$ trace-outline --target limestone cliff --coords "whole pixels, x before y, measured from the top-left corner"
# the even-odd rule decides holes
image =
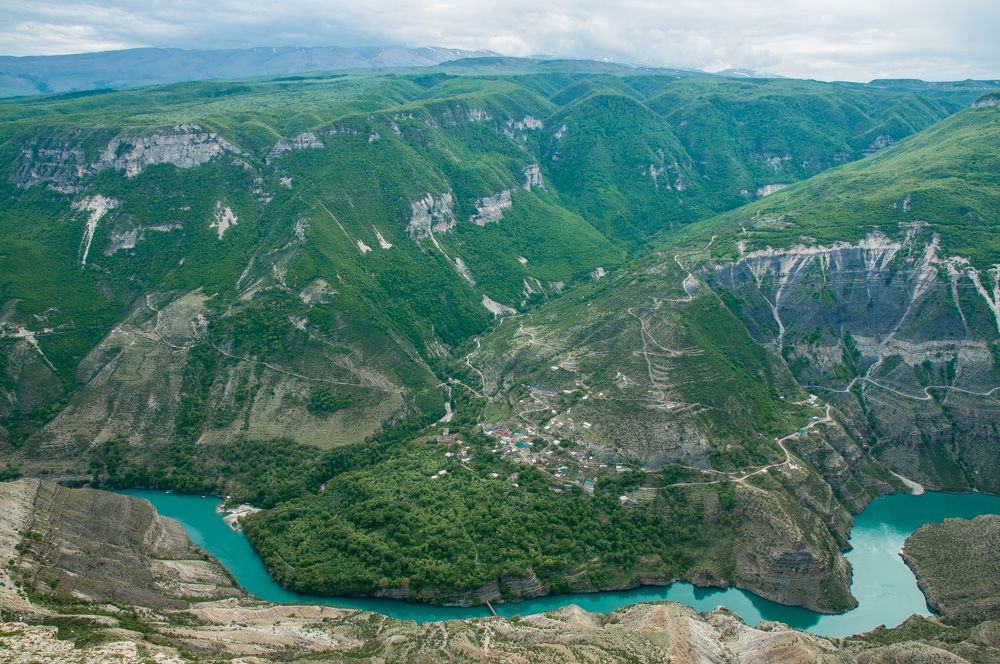
[[[111,137],[95,156],[88,156],[88,145],[101,137],[84,134],[38,136],[25,146],[10,166],[9,181],[21,189],[43,183],[55,191],[66,193],[78,193],[100,172],[110,169],[122,171],[126,177],[134,177],[151,165],[169,163],[181,168],[192,168],[224,153],[240,154],[240,150],[217,134],[194,124],[181,124],[168,129],[162,129],[145,136],[127,133]]]
[[[752,628],[723,608],[703,614],[676,602],[638,604],[606,614],[591,613],[571,605],[553,612],[513,618],[486,618],[417,624],[357,610],[311,605],[276,605],[251,599],[235,588],[213,560],[196,551],[177,524],[156,514],[145,500],[88,490],[69,490],[32,479],[0,484],[0,552],[14,561],[0,589],[0,660],[17,662],[111,664],[182,664],[193,661],[263,663],[285,661],[291,653],[329,661],[396,662],[480,662],[489,661],[546,663],[666,661],[697,664],[809,663],[929,661],[994,661],[1000,654],[1000,624],[987,622],[964,631],[915,617],[896,628],[839,640],[807,634],[777,623],[762,623]],[[34,591],[31,601],[23,595],[25,586]]]
[[[808,245],[746,252],[736,263],[719,265],[705,275],[714,288],[739,298],[736,311],[756,339],[784,357],[801,385],[834,404],[845,416],[843,423],[855,439],[873,441],[873,454],[891,468],[935,488],[964,489],[971,483],[986,490],[998,489],[1000,433],[995,425],[1000,407],[995,395],[1000,382],[997,274],[998,266],[983,270],[961,256],[941,256],[938,239],[918,223],[903,225],[892,237],[876,230],[856,244]]]

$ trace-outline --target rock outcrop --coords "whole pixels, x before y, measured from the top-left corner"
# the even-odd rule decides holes
[[[972,103],[972,107],[1000,107],[1000,95],[994,92],[983,95],[977,99]]]
[[[238,219],[229,206],[224,206],[221,200],[216,203],[212,221],[210,222],[209,227],[216,230],[218,235],[218,239],[222,240],[226,231],[231,227],[237,225]]]
[[[0,503],[3,507],[0,523],[0,542],[21,538],[20,543],[11,554],[9,572],[25,587],[41,593],[57,593],[90,602],[112,602],[162,608],[184,608],[191,598],[216,599],[243,595],[219,563],[194,547],[178,522],[159,516],[148,502],[108,492],[85,489],[70,490],[52,483],[26,479],[0,484]]]
[[[170,163],[179,168],[191,168],[202,164],[224,153],[242,154],[240,150],[223,138],[194,124],[184,124],[143,136],[127,133],[111,138],[95,158],[87,159],[83,143],[91,137],[81,135],[46,137],[38,137],[24,147],[10,168],[9,182],[21,188],[43,184],[56,191],[69,194],[81,192],[97,174],[108,169],[123,171],[126,177],[134,177],[150,165]]]
[[[528,191],[535,187],[545,190],[545,186],[538,164],[528,164],[523,170],[525,178],[524,189]]]
[[[941,256],[937,237],[926,237],[923,224],[904,224],[895,238],[877,230],[856,243],[815,244],[745,252],[736,263],[718,266],[706,276],[716,289],[735,295],[739,302],[736,312],[756,339],[783,356],[800,384],[835,405],[846,417],[844,424],[854,440],[876,440],[875,456],[898,472],[932,488],[967,489],[969,477],[982,489],[998,490],[1000,433],[993,425],[1000,411],[995,395],[1000,383],[996,352],[1000,339],[1000,267],[980,268],[961,256]]]
[[[296,150],[323,148],[324,144],[313,132],[304,132],[289,140],[279,140],[264,159],[268,165],[288,152]]]
[[[511,191],[506,189],[494,195],[477,199],[474,203],[477,213],[471,216],[469,221],[480,226],[484,226],[488,223],[494,223],[500,221],[503,217],[504,211],[512,207]]]
[[[451,192],[445,192],[439,196],[435,196],[429,193],[419,200],[411,202],[411,217],[407,226],[407,231],[412,239],[417,240],[427,237],[435,232],[444,232],[454,227],[456,222],[453,211],[453,198]]]

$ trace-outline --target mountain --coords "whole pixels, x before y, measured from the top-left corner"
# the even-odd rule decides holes
[[[424,67],[455,59],[496,55],[487,51],[470,51],[432,47],[410,48],[392,46],[332,47],[261,47],[249,49],[211,50],[192,50],[161,48],[144,48],[53,56],[0,56],[0,97],[58,93],[99,89],[116,89],[195,80],[291,74],[329,70],[406,67]]]
[[[782,355],[798,382],[835,405],[846,417],[853,436],[889,467],[936,488],[959,490],[975,487],[997,491],[995,388],[999,383],[996,277],[1000,247],[996,242],[996,206],[1000,202],[995,145],[1000,135],[1000,115],[993,106],[967,109],[873,157],[825,173],[722,218],[691,229],[691,247],[705,246],[714,237],[704,275],[759,342]]]
[[[995,621],[1000,614],[1000,602],[995,582],[997,561],[992,553],[1000,536],[1000,517],[992,514],[971,519],[946,519],[941,523],[927,524],[908,537],[901,555],[917,577],[919,586],[927,597],[928,604],[955,624],[975,625],[988,621]]]
[[[838,612],[852,605],[846,547],[852,516],[871,498],[904,487],[889,469],[919,474],[935,487],[966,488],[961,470],[992,472],[960,460],[927,420],[936,410],[913,410],[913,426],[930,438],[921,447],[879,425],[869,392],[890,365],[891,341],[911,333],[874,309],[925,283],[923,262],[904,263],[903,241],[969,254],[969,269],[988,269],[991,242],[974,229],[994,211],[989,106],[959,112],[967,92],[931,96],[845,84],[589,70],[580,63],[465,60],[420,70],[174,84],[138,90],[10,100],[0,103],[0,471],[116,485],[214,491],[266,509],[246,520],[247,533],[280,582],[305,590],[463,602],[689,579],[701,585],[736,585],[787,603]],[[790,285],[759,241],[841,246],[870,242],[898,245],[898,279],[889,278],[879,253],[871,283],[847,274],[823,291],[814,280]],[[961,308],[972,337],[953,343],[954,314],[945,327],[923,326],[930,342],[958,345],[980,360],[967,366],[919,348],[913,378],[936,405],[935,389],[972,397],[993,378],[982,359],[995,342],[980,302]],[[952,412],[968,431],[967,459],[989,451],[988,399]],[[931,227],[905,239],[918,210]],[[845,265],[868,260],[867,243]]]
[[[610,526],[595,525],[601,516],[512,490],[502,483],[481,485],[476,462],[456,467],[435,447],[401,450],[374,465],[332,477],[321,491],[248,519],[247,531],[279,579],[295,587],[357,592],[382,577],[441,587],[450,573],[484,586],[491,569],[516,592],[537,593],[569,575],[575,589],[659,582],[673,574],[705,584],[736,584],[772,599],[833,611],[850,604],[838,547],[844,547],[852,518],[872,497],[903,488],[891,470],[938,489],[996,491],[996,392],[1000,383],[993,227],[1000,189],[994,173],[1000,118],[995,107],[981,106],[962,111],[864,160],[834,168],[732,212],[670,233],[647,255],[520,316],[509,316],[459,350],[450,374],[474,403],[472,420],[493,431],[485,441],[456,417],[463,443],[445,449],[464,458],[500,453],[531,465],[489,468],[519,485],[556,485],[576,494],[591,480],[597,495],[619,496],[623,510],[604,504]],[[398,534],[413,532],[443,533],[439,557],[418,558],[431,543]],[[568,524],[607,537],[607,542],[575,536]],[[349,552],[369,546],[379,554],[358,561]],[[533,444],[525,455],[503,438]],[[478,553],[475,563],[460,556],[471,544]],[[445,477],[427,481],[437,468],[449,469]],[[697,523],[697,537],[680,525]],[[401,511],[396,505],[428,505]]]

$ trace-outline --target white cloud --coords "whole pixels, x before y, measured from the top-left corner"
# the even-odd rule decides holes
[[[136,3],[131,0],[86,3],[49,0],[6,0],[0,10],[0,53],[19,55],[77,52],[137,46],[197,48],[387,44],[488,49],[512,55],[547,54],[699,69],[746,67],[792,76],[826,79],[868,80],[874,77],[915,77],[938,79],[1000,76],[1000,10],[995,0],[829,0],[823,4],[810,0],[712,0],[630,0],[614,3],[597,0],[413,0],[369,0],[365,3],[315,0],[273,0],[267,3],[226,0],[177,0],[171,3]]]

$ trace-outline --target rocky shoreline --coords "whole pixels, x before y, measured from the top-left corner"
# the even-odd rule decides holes
[[[418,624],[364,611],[316,605],[280,605],[253,599],[240,590],[216,561],[197,550],[177,523],[156,513],[145,500],[87,489],[67,489],[33,479],[0,483],[0,554],[9,561],[0,575],[0,661],[95,664],[185,664],[192,661],[266,664],[306,655],[320,661],[403,662],[605,662],[668,661],[680,663],[848,662],[947,661],[984,661],[1000,658],[1000,623],[984,623],[964,632],[915,616],[898,628],[845,639],[824,638],[765,621],[753,628],[725,609],[702,613],[676,602],[643,603],[604,614],[591,613],[571,605],[555,611],[518,618],[482,618]]]

